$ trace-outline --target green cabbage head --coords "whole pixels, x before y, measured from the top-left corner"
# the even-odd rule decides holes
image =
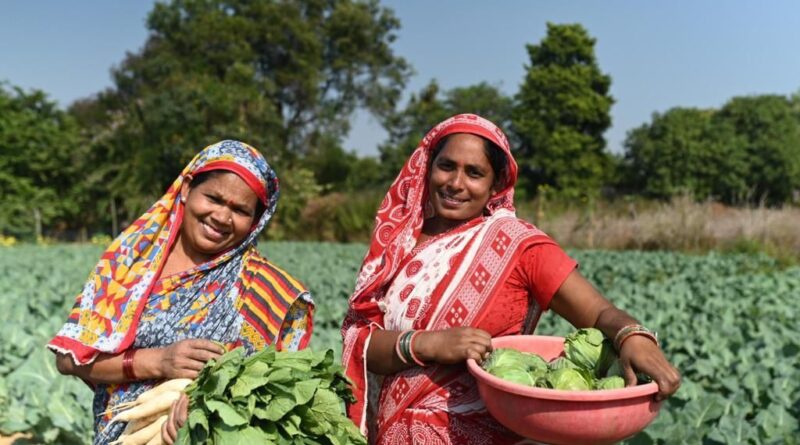
[[[599,390],[610,389],[620,389],[625,387],[625,383],[623,378],[618,376],[614,376],[610,377],[607,377],[600,379],[595,382],[595,389]]]
[[[527,371],[544,370],[548,370],[547,362],[540,356],[534,353],[523,352],[513,349],[507,348],[495,349],[487,360],[482,365],[483,369],[487,371],[497,367],[516,367]]]
[[[534,386],[536,379],[528,372],[517,367],[506,367],[500,366],[494,368],[489,372],[496,377],[515,383],[528,386]]]
[[[591,372],[596,376],[602,376],[611,364],[616,355],[613,349],[611,342],[605,338],[600,330],[593,328],[580,329],[566,337],[564,345],[566,357],[580,368]]]
[[[484,370],[491,372],[492,369],[500,367],[514,367],[527,370],[527,365],[525,365],[525,358],[522,352],[514,349],[506,348],[502,348],[498,349],[495,349],[491,354],[488,359],[483,362],[482,366]]]
[[[546,360],[537,354],[533,353],[521,353],[521,359],[527,369],[531,372],[538,371],[542,371],[546,372],[548,369],[548,365]]]
[[[577,365],[564,356],[556,358],[549,363],[548,366],[550,370],[562,369],[563,368],[574,369],[578,369]]]
[[[562,368],[550,372],[547,376],[547,383],[550,388],[561,390],[591,390],[593,385],[590,380],[585,377],[579,370],[566,368]]]

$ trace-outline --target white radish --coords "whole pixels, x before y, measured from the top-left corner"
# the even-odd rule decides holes
[[[127,423],[126,427],[123,432],[123,435],[128,435],[133,433],[149,425],[160,417],[164,412],[159,412],[144,418],[131,420]]]
[[[190,379],[181,378],[175,379],[167,380],[156,386],[140,394],[135,400],[118,404],[113,407],[107,409],[103,414],[110,412],[115,412],[123,409],[141,404],[150,400],[166,392],[178,391],[182,391],[193,381]]]
[[[160,413],[166,412],[171,406],[174,401],[178,400],[182,393],[178,391],[171,391],[163,393],[157,397],[120,413],[110,420],[109,425],[121,421],[125,421],[129,422],[133,420],[140,419]]]
[[[162,414],[156,421],[134,433],[110,443],[110,445],[145,445],[156,435],[160,436],[162,424],[166,421],[168,417],[167,414]]]
[[[136,402],[140,403],[144,403],[156,397],[161,394],[167,392],[182,391],[193,381],[190,379],[183,378],[179,379],[174,379],[168,380],[156,386],[149,390],[144,392],[137,397]]]
[[[163,439],[161,433],[160,429],[159,431],[153,438],[148,441],[146,445],[164,445]]]

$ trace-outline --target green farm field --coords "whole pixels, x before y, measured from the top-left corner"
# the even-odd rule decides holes
[[[655,422],[628,443],[745,444],[800,444],[800,267],[782,268],[776,261],[764,256],[706,254],[699,256],[664,253],[593,251],[569,251],[581,263],[581,271],[616,304],[659,332],[667,356],[683,372],[683,386],[664,406]],[[0,249],[0,436],[21,432],[28,435],[25,443],[87,444],[91,437],[91,392],[79,380],[58,375],[51,353],[45,350],[44,343],[57,331],[101,249],[91,245],[19,246]],[[309,285],[317,304],[312,348],[340,348],[339,327],[365,246],[361,244],[263,243],[262,250],[278,264]],[[537,329],[538,334],[565,335],[572,327],[548,312]]]

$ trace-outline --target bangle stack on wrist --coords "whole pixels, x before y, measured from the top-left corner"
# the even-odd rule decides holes
[[[131,348],[124,352],[123,356],[122,365],[123,374],[126,379],[133,381],[138,380],[135,374],[133,367],[133,359],[137,349]]]
[[[395,346],[395,351],[399,359],[405,364],[409,364],[412,362],[423,367],[428,365],[419,359],[414,352],[413,347],[413,342],[419,331],[411,330],[405,330],[397,338]]]
[[[408,364],[408,356],[404,354],[402,349],[404,342],[405,338],[414,332],[413,330],[407,330],[402,332],[397,338],[395,345],[395,350],[396,354],[399,358],[404,364]]]
[[[660,346],[656,333],[639,324],[633,324],[622,327],[615,336],[613,343],[616,350],[620,351],[623,344],[627,339],[635,335],[645,336],[654,342],[658,346]]]

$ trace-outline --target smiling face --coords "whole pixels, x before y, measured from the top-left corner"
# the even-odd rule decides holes
[[[428,183],[431,203],[434,210],[434,216],[429,224],[434,233],[438,233],[481,215],[490,197],[494,194],[495,174],[486,152],[486,141],[479,136],[463,133],[450,135],[444,146],[432,161]]]
[[[195,260],[207,261],[222,252],[241,243],[248,235],[255,220],[258,198],[251,188],[235,173],[224,171],[212,171],[210,177],[199,184],[185,181],[181,190],[181,196],[185,206],[183,221],[181,226],[180,241],[186,254]]]

